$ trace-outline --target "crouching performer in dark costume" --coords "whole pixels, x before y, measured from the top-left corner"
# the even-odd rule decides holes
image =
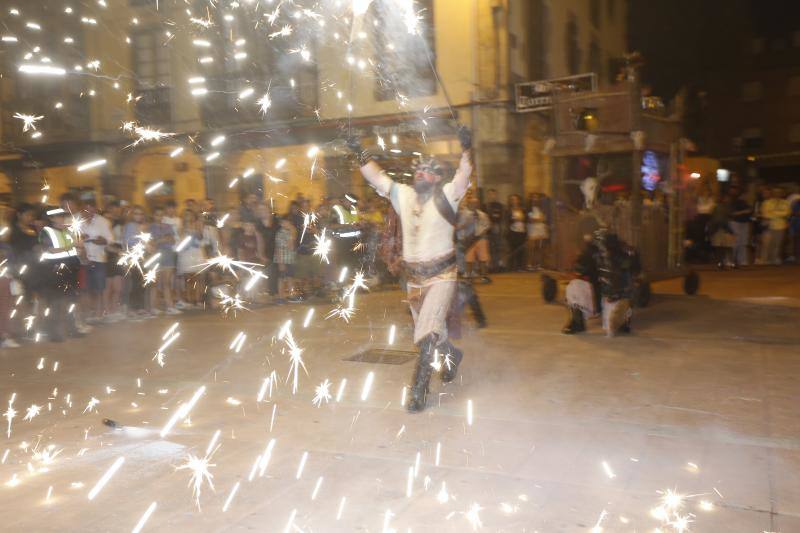
[[[430,380],[435,364],[441,364],[441,381],[449,382],[455,379],[463,354],[449,342],[447,320],[457,292],[457,274],[454,235],[458,205],[468,188],[473,167],[470,158],[471,132],[462,126],[458,132],[463,154],[453,180],[445,183],[442,167],[432,158],[420,162],[415,170],[413,187],[395,182],[377,164],[370,153],[362,148],[356,139],[348,139],[348,146],[358,157],[361,173],[380,195],[389,199],[399,218],[402,231],[402,255],[407,278],[408,299],[414,323],[414,342],[420,349],[407,406],[409,411],[414,412],[424,410]],[[434,361],[436,351],[445,361]]]
[[[631,294],[635,277],[641,272],[637,253],[614,234],[604,229],[600,229],[595,232],[577,260],[576,269],[579,278],[570,281],[566,290],[566,296],[569,313],[569,321],[562,331],[566,334],[576,334],[586,330],[585,319],[602,313],[602,326],[608,336],[613,336],[618,333],[629,333],[632,314],[631,303]]]

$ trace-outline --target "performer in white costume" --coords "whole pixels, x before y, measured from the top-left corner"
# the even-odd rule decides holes
[[[389,199],[400,220],[402,232],[402,252],[407,282],[408,298],[414,322],[414,342],[420,348],[407,408],[411,412],[424,410],[430,378],[436,364],[435,353],[439,353],[443,383],[454,380],[463,354],[448,341],[447,319],[457,291],[457,274],[454,235],[458,205],[467,191],[473,167],[470,159],[472,139],[471,131],[463,126],[457,130],[463,153],[453,180],[444,183],[443,168],[434,158],[422,159],[416,167],[413,186],[397,183],[390,178],[356,139],[348,139],[348,147],[358,157],[361,173],[380,195]]]

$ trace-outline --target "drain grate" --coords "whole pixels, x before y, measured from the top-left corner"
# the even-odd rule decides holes
[[[386,349],[368,349],[344,360],[346,361],[393,365],[401,365],[417,358],[417,352]]]

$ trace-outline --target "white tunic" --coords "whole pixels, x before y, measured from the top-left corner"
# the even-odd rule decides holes
[[[376,163],[370,162],[361,169],[363,174],[382,196],[389,198],[400,219],[403,239],[403,260],[410,263],[433,261],[455,252],[453,234],[455,229],[439,212],[432,197],[422,204],[419,203],[419,197],[413,187],[397,183],[387,176]],[[469,185],[469,178],[472,172],[472,167],[468,154],[464,152],[453,180],[443,186],[443,192],[455,212]]]

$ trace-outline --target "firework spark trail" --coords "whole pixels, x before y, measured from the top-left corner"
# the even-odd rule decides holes
[[[341,519],[343,513],[346,501],[346,497],[342,497],[339,504],[336,517],[336,521],[342,520]]]
[[[98,481],[88,494],[87,498],[91,501],[95,498],[125,461],[125,457],[121,456],[115,460],[115,461]]]
[[[316,256],[320,257],[320,261],[330,265],[329,256],[332,245],[332,240],[326,237],[327,228],[323,228],[320,234],[315,236],[315,246],[313,254]]]
[[[12,399],[9,401],[8,408],[3,415],[7,421],[7,438],[10,438],[12,421],[16,416],[17,412],[13,407],[13,396]]]
[[[340,404],[347,383],[347,379],[343,378],[340,383],[337,391],[336,398],[336,402]]]
[[[366,401],[370,393],[374,379],[374,372],[370,371],[365,380],[362,390],[361,397],[361,401]]]
[[[96,407],[100,402],[97,398],[93,397],[91,397],[86,407],[83,412],[84,414],[88,412],[96,411]]]
[[[44,118],[44,116],[37,116],[28,114],[16,113],[12,117],[23,121],[23,127],[22,131],[26,132],[30,130],[36,130],[36,123]]]
[[[40,413],[42,406],[37,405],[33,404],[28,408],[27,408],[25,417],[22,419],[25,420],[30,421],[36,416]]]
[[[164,367],[165,363],[164,359],[165,355],[165,350],[180,336],[180,332],[175,332],[167,339],[166,339],[156,352],[152,360],[155,360],[159,366]],[[177,322],[173,327],[173,328],[177,327]],[[175,330],[171,328],[172,332]]]
[[[320,476],[317,480],[311,496],[311,499],[313,502],[316,498],[322,485],[324,477]]]
[[[235,260],[224,254],[218,254],[218,255],[196,266],[201,267],[200,272],[216,266],[220,267],[223,273],[230,272],[238,280],[238,276],[236,269],[242,270],[251,274],[257,274],[262,276],[264,275],[255,268],[259,267],[263,268],[264,265],[258,263]]]
[[[156,509],[158,503],[154,501],[150,504],[137,523],[133,529],[131,533],[140,533],[151,516]]]
[[[276,439],[272,438],[268,443],[263,453],[260,457],[259,468],[259,477],[263,477],[270,462],[272,455],[272,453],[276,443]]]
[[[323,402],[327,404],[331,398],[330,388],[332,384],[329,379],[325,379],[322,383],[315,388],[315,395],[311,403],[319,408]]]
[[[239,489],[240,485],[240,481],[239,483],[238,480],[230,492],[228,496],[222,509],[223,513],[227,511],[234,497]]]
[[[300,348],[295,341],[291,332],[287,326],[284,332],[282,330],[283,336],[282,337],[289,352],[290,366],[286,380],[287,384],[291,378],[292,382],[292,394],[296,393],[298,385],[299,371],[301,367],[307,375],[308,373],[302,358],[303,349]]]
[[[215,467],[216,463],[210,463],[211,458],[216,450],[216,449],[203,457],[198,457],[193,454],[188,454],[184,463],[176,468],[176,471],[186,469],[192,472],[188,485],[192,488],[192,494],[199,511],[200,507],[200,500],[203,483],[207,481],[212,491],[214,491],[213,479],[213,475],[210,471],[210,467]]]
[[[308,457],[308,452],[304,451],[299,464],[298,467],[296,474],[296,480],[300,479],[303,473]]]
[[[305,318],[303,324],[303,328],[307,328],[309,325],[313,316],[315,311],[313,307],[308,310]]]
[[[180,405],[175,411],[175,412],[165,425],[160,432],[160,437],[163,438],[170,432],[178,421],[186,418],[199,399],[204,393],[206,389],[205,384],[196,390],[189,402]]]

